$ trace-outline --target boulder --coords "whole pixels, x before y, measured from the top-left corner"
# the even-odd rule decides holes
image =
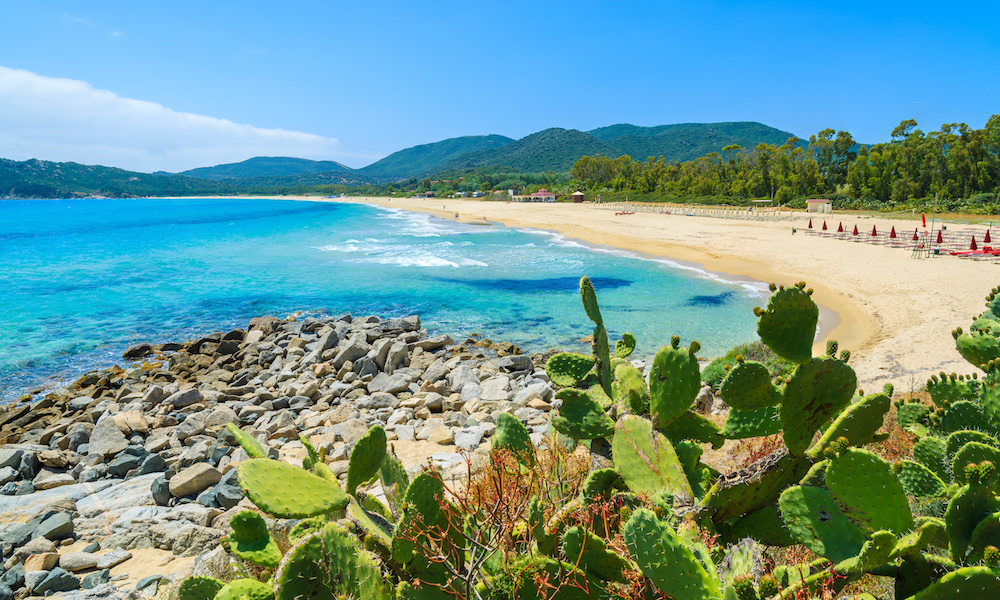
[[[60,556],[58,560],[58,566],[69,572],[74,572],[90,569],[96,567],[100,559],[100,556],[87,552],[69,552]]]
[[[201,391],[195,388],[190,388],[190,389],[179,391],[167,397],[164,401],[167,405],[175,409],[186,407],[202,400],[203,398]]]
[[[80,588],[80,579],[67,571],[59,567],[54,567],[43,580],[34,587],[33,593],[37,595],[48,595],[47,593],[51,592],[68,591]]]
[[[0,486],[1,486],[16,479],[18,475],[18,471],[10,466],[4,466],[0,468]]]
[[[105,554],[100,556],[96,567],[99,569],[109,569],[131,558],[132,554],[126,550],[119,548],[115,548]]]
[[[46,552],[30,555],[25,559],[23,564],[25,571],[48,571],[55,567],[59,564],[60,556],[57,552]]]
[[[20,466],[21,459],[23,454],[23,450],[11,448],[0,448],[0,469],[8,467],[16,469]]]
[[[62,512],[58,512],[45,519],[35,527],[33,536],[40,537],[53,541],[63,539],[72,535],[74,531],[74,525],[71,517],[68,513]]]
[[[128,445],[128,441],[126,437],[118,427],[114,419],[110,417],[105,417],[99,421],[91,432],[88,444],[88,452],[91,454],[98,454],[106,457],[115,455],[123,451]]]
[[[76,482],[72,475],[68,473],[56,473],[51,471],[43,470],[31,481],[36,490],[47,490],[59,487],[76,484]]]
[[[199,493],[219,482],[223,475],[212,466],[205,463],[197,463],[176,474],[169,481],[169,490],[172,495],[179,498]]]

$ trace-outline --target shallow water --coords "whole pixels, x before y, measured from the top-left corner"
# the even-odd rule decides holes
[[[762,304],[763,287],[755,283],[731,281],[672,262],[643,259],[627,252],[589,247],[556,234],[488,225],[468,225],[418,214],[357,204],[237,199],[164,199],[156,200],[41,200],[0,202],[0,402],[11,401],[31,389],[56,385],[91,369],[121,362],[121,352],[134,342],[180,341],[209,332],[244,327],[252,316],[270,314],[281,317],[297,311],[392,317],[419,313],[425,328],[461,339],[473,332],[516,343],[528,352],[556,347],[586,350],[578,340],[592,332],[578,297],[578,279],[585,274],[593,279],[612,341],[628,330],[638,337],[637,356],[649,355],[675,334],[702,342],[702,356],[717,356],[736,344],[754,338],[753,305]]]

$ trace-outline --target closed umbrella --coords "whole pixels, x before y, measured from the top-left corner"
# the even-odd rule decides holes
[[[838,224],[838,228],[837,232],[840,233],[844,232],[842,222]]]
[[[943,242],[943,238],[942,231],[939,230],[937,235],[936,242],[938,244],[942,244]]]
[[[808,228],[811,229],[813,228],[812,220],[810,219],[808,223]]]
[[[974,236],[973,234],[970,246],[970,250],[974,251],[978,249],[976,241]]]
[[[991,243],[991,239],[990,232],[988,229],[983,239],[983,242],[987,244]]]
[[[876,226],[873,226],[873,228],[871,234],[872,237],[876,237],[878,235]]]
[[[822,226],[822,230],[825,231],[827,230],[827,225],[824,219]]]
[[[913,241],[917,241],[918,239],[917,230],[915,227],[914,233],[912,239]]]
[[[894,226],[891,229],[890,234],[890,238],[892,239],[896,239],[897,236],[895,231]]]
[[[856,236],[859,234],[858,230],[857,225],[855,225],[853,231],[853,235]]]

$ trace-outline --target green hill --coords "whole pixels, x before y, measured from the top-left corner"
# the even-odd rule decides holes
[[[489,166],[503,166],[531,172],[558,171],[568,171],[572,164],[582,156],[594,154],[607,154],[613,151],[611,146],[599,139],[587,133],[571,129],[551,128],[530,135],[501,147],[460,156],[445,165],[449,169],[473,168]]]
[[[231,163],[193,169],[179,173],[184,176],[213,180],[232,179],[243,179],[263,177],[288,176],[321,173],[350,173],[352,169],[337,162],[331,161],[317,161],[297,158],[279,157],[256,157],[237,163]]]
[[[422,177],[441,170],[445,165],[459,157],[504,146],[515,141],[499,134],[480,136],[467,136],[447,139],[436,143],[420,145],[398,151],[372,164],[362,168],[358,172],[367,176],[396,178],[415,177]]]
[[[587,132],[610,145],[614,150],[609,156],[630,155],[633,159],[642,160],[650,156],[663,156],[668,160],[687,161],[701,157],[711,152],[717,152],[727,145],[736,144],[744,148],[752,148],[761,143],[782,146],[793,134],[755,122],[725,122],[707,124],[691,123],[644,127],[622,124],[600,128]]]

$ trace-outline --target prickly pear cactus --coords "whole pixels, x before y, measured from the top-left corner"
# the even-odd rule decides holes
[[[496,430],[491,441],[491,449],[495,451],[499,450],[508,452],[523,464],[530,467],[535,465],[535,451],[528,432],[520,420],[508,413],[497,413],[496,418]]]
[[[667,524],[659,520],[652,511],[645,508],[637,509],[624,527],[623,536],[630,553],[642,571],[662,593],[677,600],[717,600],[722,598],[722,591],[714,573],[709,573],[677,533]]]
[[[908,495],[926,498],[941,496],[946,492],[947,487],[944,481],[932,471],[922,464],[908,460],[904,460],[894,466],[894,471],[903,488]]]
[[[347,506],[348,497],[336,483],[280,461],[267,459],[250,459],[239,464],[238,481],[246,497],[262,510],[270,515],[285,518],[304,518],[340,510]]]
[[[790,533],[795,540],[817,554],[836,563],[858,555],[867,539],[866,535],[841,511],[830,492],[823,488],[807,486],[793,486],[782,492],[779,502],[781,513]]]
[[[960,327],[953,332],[957,349],[962,356],[974,366],[980,367],[1000,357],[1000,343],[996,337],[980,331],[964,333]]]
[[[720,384],[719,393],[723,400],[732,408],[744,411],[751,411],[777,405],[781,402],[781,391],[773,385],[771,375],[766,366],[758,362],[750,361],[739,361],[728,373]]]
[[[199,576],[191,576],[182,581],[178,591],[178,600],[212,600],[224,584],[217,579],[211,577]]]
[[[235,580],[223,586],[215,596],[215,600],[270,600],[273,596],[272,589],[265,583],[260,582],[253,579],[244,578]]]
[[[649,421],[635,416],[628,415],[619,420],[614,427],[614,436],[612,442],[612,452],[615,469],[633,492],[651,494],[664,493],[688,497],[692,497],[692,489],[671,443],[661,434],[653,430]]]
[[[561,433],[577,440],[598,438],[610,435],[614,429],[614,421],[606,415],[599,404],[584,391],[573,389],[563,389],[556,393],[556,399],[561,400],[563,404],[551,419],[552,426]]]
[[[233,516],[229,521],[233,532],[227,537],[229,550],[240,558],[268,568],[275,568],[281,559],[281,554],[276,543],[270,535],[263,518],[256,512],[245,510]]]
[[[625,332],[622,336],[622,339],[617,341],[615,345],[615,353],[618,358],[622,359],[626,359],[631,355],[635,348],[636,344],[636,338],[630,333]]]
[[[671,346],[662,348],[655,354],[649,378],[650,398],[650,415],[655,427],[659,429],[665,428],[670,422],[684,414],[693,405],[701,386],[700,368],[695,354],[700,346],[694,341],[689,349],[679,349],[679,338],[675,335],[671,341]]]
[[[825,431],[820,439],[809,452],[810,456],[816,458],[835,440],[842,438],[846,439],[851,446],[862,446],[871,442],[884,422],[884,417],[891,405],[891,398],[885,394],[873,394],[856,401],[843,411]]]
[[[612,386],[612,397],[622,410],[626,408],[629,413],[639,415],[647,413],[649,409],[649,390],[641,372],[631,364],[627,363],[616,366]]]
[[[570,563],[575,564],[605,581],[625,582],[625,572],[629,567],[628,561],[615,552],[607,549],[604,540],[590,531],[580,526],[574,526],[567,529],[563,536],[563,551]]]
[[[375,425],[355,443],[350,456],[347,474],[347,493],[352,495],[356,493],[358,487],[372,480],[378,475],[380,466],[386,455],[386,444],[387,440],[385,432],[381,426]]]
[[[798,366],[785,387],[780,413],[785,443],[791,453],[798,455],[805,452],[817,430],[825,423],[836,416],[850,403],[857,385],[857,377],[853,370],[844,363],[834,358],[823,357],[813,359]]]
[[[754,310],[759,318],[757,331],[760,338],[772,351],[783,358],[801,364],[808,362],[812,357],[811,352],[815,337],[819,311],[817,306],[811,299],[811,290],[807,291],[804,284],[791,287],[783,287],[773,291],[765,310]]]
[[[256,439],[241,429],[233,423],[227,423],[227,428],[247,454],[252,458],[266,458],[267,454],[263,447],[258,443]]]
[[[890,466],[878,456],[868,451],[855,448],[848,448],[832,459],[826,473],[826,484],[838,504],[851,521],[867,534],[880,530],[889,530],[899,536],[913,529],[914,525],[907,498],[902,486],[893,474]]]
[[[593,370],[595,362],[593,358],[580,354],[563,352],[551,356],[545,366],[546,374],[553,383],[561,387],[571,387],[576,385],[580,382]]]

